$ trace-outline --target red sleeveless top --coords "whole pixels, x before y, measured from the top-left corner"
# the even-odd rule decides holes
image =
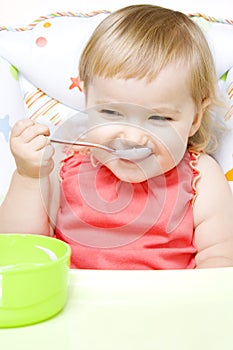
[[[164,174],[140,183],[127,183],[120,180],[105,166],[93,167],[89,157],[75,153],[63,161],[60,174],[61,178],[61,196],[60,207],[58,212],[55,233],[57,238],[67,242],[72,248],[71,268],[100,269],[182,269],[195,268],[195,259],[196,249],[193,242],[194,229],[193,224],[192,202],[195,196],[195,182],[199,173],[194,167],[198,156],[197,153],[187,151],[183,159],[176,167]]]

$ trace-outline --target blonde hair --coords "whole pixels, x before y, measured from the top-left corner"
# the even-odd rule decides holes
[[[128,79],[133,78],[140,79],[145,78],[150,83],[166,65],[172,62],[179,62],[189,66],[190,74],[190,89],[194,102],[198,107],[204,100],[211,102],[206,108],[200,128],[189,140],[189,146],[198,151],[202,150],[211,152],[217,143],[213,132],[215,123],[211,109],[213,105],[218,104],[218,100],[216,91],[217,85],[217,80],[213,58],[206,39],[201,29],[187,16],[183,13],[152,5],[133,5],[118,10],[105,18],[95,30],[81,56],[79,67],[80,80],[84,82],[84,88],[86,92],[94,76],[109,78]]]

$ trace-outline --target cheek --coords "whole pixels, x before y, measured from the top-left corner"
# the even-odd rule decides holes
[[[187,146],[188,137],[187,130],[183,133],[182,130],[176,128],[172,125],[170,125],[163,128],[160,128],[156,133],[155,138],[154,140],[158,147],[161,154],[164,158],[169,164],[169,168],[171,168],[175,166],[179,163],[183,156],[186,150]]]
[[[108,125],[105,126],[103,125],[88,124],[88,129],[86,133],[86,139],[91,142],[101,143],[102,144],[107,143],[113,140],[116,136],[117,131],[112,128]]]

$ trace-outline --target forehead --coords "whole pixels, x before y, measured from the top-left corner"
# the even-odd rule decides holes
[[[155,105],[164,105],[171,104],[178,109],[186,102],[192,102],[189,79],[190,74],[188,68],[183,65],[173,63],[168,65],[160,71],[156,78],[150,82],[145,79],[130,79],[104,78],[95,76],[89,86],[87,92],[87,102],[88,106],[99,104],[112,103],[128,103],[140,105],[146,108],[153,109]]]

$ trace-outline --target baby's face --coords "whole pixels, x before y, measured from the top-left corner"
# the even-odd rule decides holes
[[[90,131],[87,135],[88,141],[99,143],[114,147],[126,148],[143,146],[151,148],[152,154],[148,157],[137,162],[116,158],[104,151],[93,149],[92,151],[96,159],[107,166],[119,179],[129,182],[140,182],[168,171],[178,164],[186,151],[188,138],[194,134],[198,128],[202,117],[202,111],[197,109],[191,96],[187,68],[171,64],[161,71],[154,81],[149,83],[144,80],[130,79],[126,80],[113,78],[107,79],[95,77],[88,89],[86,97],[89,120]]]

